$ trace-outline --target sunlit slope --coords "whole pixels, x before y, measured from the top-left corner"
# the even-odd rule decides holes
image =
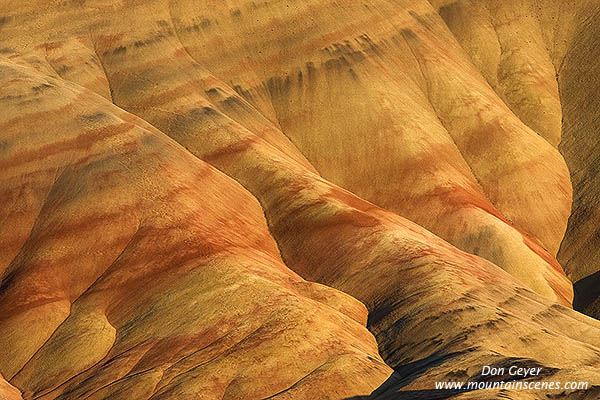
[[[13,231],[2,230],[0,313],[2,375],[27,396],[46,399],[113,398],[184,398],[201,394],[218,398],[341,398],[365,394],[378,387],[395,369],[405,378],[380,389],[382,396],[431,390],[434,381],[456,378],[457,365],[466,378],[477,379],[483,365],[507,365],[516,361],[543,366],[549,379],[590,381],[592,397],[600,384],[600,323],[569,309],[572,288],[554,257],[562,239],[570,209],[571,189],[568,171],[552,140],[553,121],[545,132],[513,109],[514,105],[490,83],[429,3],[369,1],[359,7],[327,2],[111,2],[91,1],[57,5],[5,4],[0,40],[3,61],[0,117],[5,120],[0,155],[3,196],[11,206],[2,216]]]
[[[335,290],[304,281],[282,265],[262,218],[262,211],[247,192],[142,121],[109,104],[104,98],[5,60],[3,72],[10,72],[5,109],[20,112],[5,122],[5,141],[13,145],[5,160],[13,166],[4,172],[6,189],[25,177],[38,204],[14,214],[13,226],[26,226],[17,255],[4,272],[2,302],[3,373],[27,396],[45,399],[114,398],[180,398],[199,394],[227,398],[251,398],[278,394],[282,398],[334,398],[370,392],[392,372],[379,359],[372,336],[364,329],[366,310],[354,299]],[[409,379],[401,390],[421,390],[454,374],[456,363],[468,365],[471,372],[488,363],[506,363],[516,356],[552,368],[556,379],[567,377],[599,381],[597,369],[584,367],[600,356],[600,324],[532,293],[495,265],[460,251],[415,224],[364,201],[287,161],[261,155],[269,146],[258,140],[252,145],[212,153],[211,161],[252,189],[264,207],[270,229],[288,266],[307,278],[341,289],[364,302],[369,312],[368,325],[387,364],[396,368],[419,359],[437,359],[437,366],[419,379]],[[30,178],[48,173],[44,188]],[[46,143],[35,152],[25,150],[34,143]],[[51,117],[57,130],[48,130],[45,121]],[[218,130],[228,138],[235,128]],[[26,324],[32,331],[17,329]],[[34,137],[19,137],[21,131]]]
[[[19,390],[15,388],[7,382],[0,375],[0,396],[2,399],[9,400],[21,400],[23,399]]]
[[[573,185],[573,205],[568,227],[558,258],[572,281],[576,283],[576,307],[598,317],[598,270],[600,266],[600,249],[597,229],[600,206],[600,182],[596,177],[599,122],[599,72],[596,60],[600,55],[597,44],[600,39],[599,22],[600,3],[596,0],[568,1],[531,0],[525,1],[479,1],[463,0],[457,1],[438,0],[431,1],[471,59],[495,90],[521,119],[552,144],[557,145],[567,162]]]
[[[555,255],[565,230],[570,207],[571,188],[566,167],[559,153],[513,115],[470,62],[428,2],[389,3],[374,0],[360,7],[306,1],[301,4],[272,3],[255,9],[248,4],[240,4],[238,14],[223,6],[205,16],[211,22],[196,27],[197,6],[181,1],[171,8],[174,30],[190,57],[230,83],[265,115],[271,116],[324,177],[366,199],[409,218],[463,249],[491,260],[548,297],[553,290],[568,298],[569,283],[557,275],[558,265],[537,243]],[[547,276],[550,283],[536,282],[536,277]],[[270,100],[265,106],[262,98]]]
[[[172,398],[259,398],[295,394],[295,398],[336,398],[369,393],[389,375],[390,370],[378,356],[376,341],[366,328],[366,308],[352,297],[325,286],[304,281],[283,265],[257,201],[238,184],[195,157],[159,131],[97,95],[68,82],[55,79],[3,58],[0,64],[2,84],[2,166],[0,198],[10,209],[5,224],[14,230],[10,241],[2,241],[2,254],[12,254],[11,262],[1,265],[2,287],[0,294],[0,372],[29,399]]]
[[[299,167],[315,172],[305,156],[322,176],[362,197],[417,222],[462,249],[491,260],[542,295],[569,304],[573,289],[553,256],[562,238],[570,209],[571,189],[567,169],[558,151],[518,119],[487,84],[427,1],[392,4],[376,0],[359,7],[317,2],[293,3],[275,2],[258,5],[242,2],[236,7],[185,2],[148,1],[120,6],[92,2],[83,7],[66,6],[35,21],[39,26],[26,31],[33,36],[25,40],[19,34],[28,23],[27,12],[15,15],[3,29],[7,34],[6,53],[33,51],[48,61],[50,71],[110,97],[118,105],[145,118],[182,143],[194,142],[204,150],[224,143],[225,138],[211,130],[186,127],[187,121],[205,118],[220,126],[229,118]]]

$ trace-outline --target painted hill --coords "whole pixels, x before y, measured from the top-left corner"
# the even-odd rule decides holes
[[[0,342],[0,396],[28,399],[282,399],[349,398],[374,393],[373,398],[489,398],[491,392],[443,393],[434,390],[434,381],[480,380],[482,366],[532,365],[544,369],[544,380],[590,382],[586,392],[549,391],[548,396],[597,398],[600,391],[600,322],[572,310],[572,280],[576,282],[575,306],[597,316],[596,262],[594,157],[597,82],[592,62],[600,2],[387,1],[369,0],[354,4],[332,1],[85,1],[1,2],[0,11],[0,203]],[[506,391],[507,398],[525,398],[523,393]]]

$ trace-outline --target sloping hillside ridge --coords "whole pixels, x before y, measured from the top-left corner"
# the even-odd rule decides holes
[[[146,1],[118,3],[98,1],[5,5],[0,29],[2,126],[0,189],[7,205],[2,217],[11,229],[0,232],[0,373],[28,399],[133,398],[341,398],[368,394],[390,377],[377,396],[429,396],[434,381],[454,378],[477,379],[483,365],[529,364],[543,366],[548,380],[578,380],[592,383],[584,395],[595,396],[600,382],[600,323],[569,309],[573,288],[555,258],[572,208],[569,172],[557,148],[556,123],[533,119],[536,107],[517,110],[515,98],[491,83],[450,24],[447,11],[439,12],[427,2],[368,1],[358,7],[329,2],[243,2]],[[556,111],[555,93],[549,90],[547,109]],[[581,393],[553,393],[578,399]]]

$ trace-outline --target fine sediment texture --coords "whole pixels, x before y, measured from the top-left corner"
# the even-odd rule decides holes
[[[600,392],[600,322],[571,309],[598,316],[597,184],[595,176],[599,70],[589,59],[597,54],[600,2],[367,0],[354,4],[332,1],[85,1],[0,3],[0,204],[0,399],[275,399],[414,398],[493,398],[497,391],[447,392],[433,390],[435,381],[482,381],[482,367],[536,366],[544,369],[543,381],[589,381],[587,390],[532,393],[502,391],[503,398],[597,398]]]
[[[599,2],[592,0],[554,2],[536,0],[518,1],[488,1],[476,2],[469,0],[451,1],[437,0],[432,2],[481,73],[521,120],[559,149],[569,167],[573,190],[573,204],[568,226],[557,257],[575,288],[575,308],[596,318],[600,316],[598,307],[600,256],[598,224],[600,205],[600,184],[596,176],[599,160],[596,153],[599,127],[600,85],[598,65],[592,61],[600,56]]]

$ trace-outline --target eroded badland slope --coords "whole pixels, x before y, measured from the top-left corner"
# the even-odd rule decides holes
[[[443,392],[433,390],[435,381],[482,379],[482,366],[539,365],[547,381],[589,381],[588,390],[539,392],[534,395],[597,399],[600,392],[600,322],[572,309],[574,281],[576,307],[598,317],[596,273],[600,264],[596,225],[600,184],[595,181],[599,81],[597,63],[600,2],[596,1],[300,1],[84,1],[0,2],[0,282],[0,399],[339,399],[371,394],[378,398],[493,398],[499,391]],[[504,398],[530,398],[531,393],[503,391]]]

